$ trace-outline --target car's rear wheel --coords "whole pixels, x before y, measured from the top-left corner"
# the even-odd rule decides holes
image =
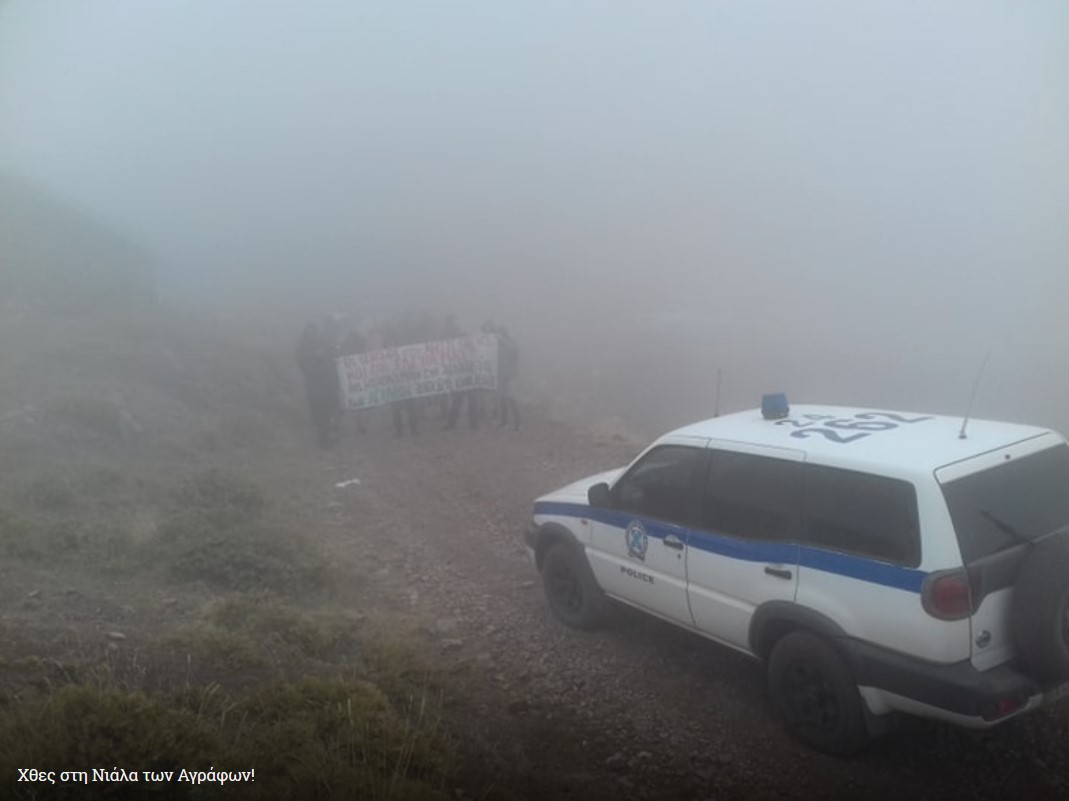
[[[549,548],[543,559],[542,572],[543,587],[550,607],[556,617],[569,626],[581,629],[595,628],[603,621],[607,612],[607,599],[597,584],[586,558],[578,549],[565,543],[556,543]]]
[[[805,631],[796,631],[786,635],[774,647],[767,667],[772,698],[792,735],[818,750],[835,755],[849,755],[863,748],[869,739],[865,721],[863,702],[854,679],[847,665],[827,641]]]

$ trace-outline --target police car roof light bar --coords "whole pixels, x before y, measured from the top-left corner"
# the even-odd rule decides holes
[[[767,420],[776,420],[786,418],[789,414],[789,406],[786,393],[774,393],[762,395],[762,401],[761,410],[763,418]]]

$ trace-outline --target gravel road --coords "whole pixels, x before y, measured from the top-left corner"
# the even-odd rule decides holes
[[[393,440],[382,433],[348,440],[332,457],[338,481],[359,475],[361,485],[340,491],[352,546],[364,550],[394,593],[424,617],[429,649],[456,681],[447,690],[469,769],[492,783],[529,798],[699,799],[710,798],[994,799],[998,798],[1063,799],[1069,796],[1069,715],[1064,707],[1041,712],[982,736],[922,721],[910,721],[858,758],[840,761],[808,750],[785,735],[770,706],[760,664],[690,633],[620,606],[605,629],[591,633],[569,630],[550,616],[537,575],[521,544],[533,498],[579,477],[628,462],[638,448],[619,439],[600,440],[559,423],[533,417],[521,432],[490,430],[440,432],[434,420],[419,437]]]

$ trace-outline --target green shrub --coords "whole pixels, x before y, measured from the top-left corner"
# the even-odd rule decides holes
[[[250,723],[244,748],[267,778],[280,786],[305,788],[307,798],[350,798],[416,801],[435,801],[449,797],[441,788],[447,769],[436,717],[425,702],[399,716],[376,686],[363,680],[323,679],[308,678],[297,684],[280,684],[254,691],[242,698],[234,710]]]
[[[23,493],[25,499],[31,506],[44,511],[67,511],[76,506],[77,495],[70,483],[64,479],[51,474],[40,474],[29,481],[25,487]]]
[[[123,432],[120,409],[114,402],[91,396],[66,396],[48,401],[44,406],[46,412],[71,424],[93,432],[111,437],[121,437]]]
[[[92,467],[80,476],[78,482],[78,487],[82,494],[97,501],[111,501],[119,497],[126,486],[126,478],[120,471],[106,467]]]
[[[91,770],[95,768],[160,771],[219,766],[226,747],[217,723],[136,692],[127,692],[114,687],[75,685],[61,688],[24,704],[11,705],[0,720],[0,774],[12,787],[23,790],[23,798],[34,798],[33,791],[14,783],[19,768],[35,767],[39,770]],[[94,799],[129,798],[131,784],[98,782],[89,784],[59,783],[47,786],[47,799]],[[193,785],[175,783],[138,783],[137,797],[196,798]]]
[[[266,499],[258,487],[233,475],[217,469],[211,469],[185,481],[176,493],[176,501],[182,511],[199,514],[220,525],[245,522],[259,518],[267,507]]]
[[[41,525],[0,506],[0,555],[7,558],[34,559],[42,558],[46,552],[45,532]]]
[[[82,551],[86,536],[83,527],[73,522],[57,522],[43,527],[43,535],[44,549],[49,556],[61,556],[69,553]]]
[[[187,651],[191,659],[205,662],[214,667],[237,671],[265,666],[266,661],[258,644],[244,634],[211,625],[195,625],[181,628],[169,635],[164,642],[171,647]]]
[[[148,553],[149,557],[165,563],[171,576],[178,581],[201,580],[220,590],[267,590],[282,593],[304,593],[322,586],[328,575],[328,563],[321,549],[302,536],[285,531],[277,523],[261,519],[268,503],[257,487],[220,471],[212,470],[198,476],[183,485],[176,494],[177,510],[160,527]]]
[[[0,777],[23,798],[102,799],[135,797],[269,799],[368,799],[372,801],[445,801],[450,768],[435,712],[424,702],[398,713],[373,685],[355,678],[307,679],[295,684],[275,684],[230,697],[216,685],[189,688],[159,697],[123,690],[110,683],[73,684],[7,705],[0,719]],[[19,767],[54,771],[122,768],[131,771],[174,771],[171,782],[121,782],[59,783],[45,787],[15,783]],[[176,781],[180,770],[206,771],[212,768],[229,771],[255,770],[254,782],[198,785]]]
[[[262,416],[247,413],[238,415],[232,415],[225,417],[220,421],[218,429],[219,438],[233,446],[240,447],[251,447],[273,442],[276,432],[265,420]]]
[[[272,524],[260,522],[220,526],[196,514],[176,517],[164,523],[160,529],[158,554],[164,559],[170,576],[179,581],[204,581],[216,589],[245,591],[264,590],[295,594],[323,585],[327,576],[327,563],[320,552],[298,542]]]
[[[361,641],[361,655],[369,676],[385,692],[392,698],[399,701],[406,701],[412,697],[415,688],[433,686],[440,677],[435,675],[421,657],[415,645],[415,632],[405,632],[392,628],[378,628],[372,636]]]
[[[127,528],[100,521],[79,521],[75,520],[41,521],[21,516],[0,508],[0,556],[32,560],[72,557],[93,562],[108,561],[112,567],[125,569],[130,566],[123,560],[132,552],[133,538]]]
[[[135,537],[128,526],[101,522],[87,524],[83,529],[81,544],[82,553],[101,560],[106,560],[114,566],[126,566],[117,563],[134,553]]]
[[[275,643],[295,648],[307,656],[323,659],[327,658],[347,639],[344,622],[339,616],[304,613],[268,595],[262,593],[253,595],[237,595],[229,597],[213,605],[209,610],[206,617],[211,623],[233,631],[244,632],[258,641]]]

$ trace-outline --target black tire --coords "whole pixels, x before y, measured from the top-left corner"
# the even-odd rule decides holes
[[[1040,542],[1024,563],[1014,586],[1012,624],[1019,659],[1030,675],[1042,682],[1054,683],[1069,679],[1069,535],[1061,535]]]
[[[832,646],[822,639],[806,631],[795,631],[786,635],[775,645],[768,663],[769,684],[772,698],[792,735],[817,750],[837,756],[851,755],[864,747],[869,741],[862,700],[855,681],[848,667]]]
[[[574,546],[559,542],[550,546],[544,557],[541,571],[543,586],[548,603],[555,616],[568,626],[579,629],[594,629],[603,622],[608,610],[608,600],[597,584],[585,555]]]

